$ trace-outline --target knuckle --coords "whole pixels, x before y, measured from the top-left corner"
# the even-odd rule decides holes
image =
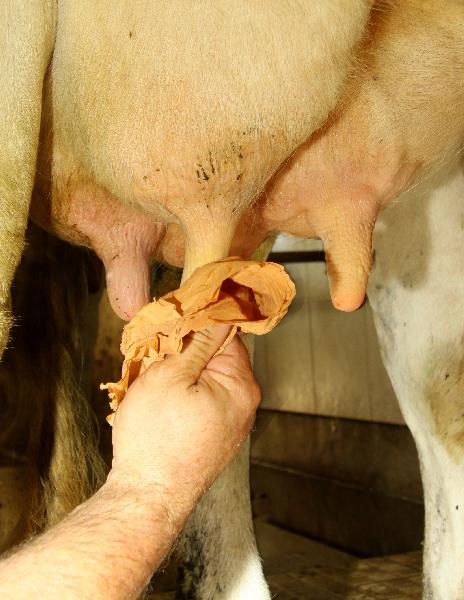
[[[144,371],[140,377],[146,382],[152,382],[163,377],[166,367],[164,360],[159,362],[154,362]]]
[[[151,390],[163,388],[172,380],[176,378],[173,377],[173,369],[166,361],[154,362],[137,380],[141,380],[146,390]]]

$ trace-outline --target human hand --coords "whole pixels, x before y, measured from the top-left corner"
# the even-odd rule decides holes
[[[187,337],[182,354],[167,357],[164,361],[152,364],[130,387],[115,416],[113,427],[113,465],[110,477],[134,486],[146,489],[153,487],[157,495],[167,495],[169,504],[178,506],[181,511],[190,511],[201,495],[212,483],[236,453],[250,431],[260,399],[260,391],[252,372],[247,351],[236,335],[219,356],[214,355],[226,338],[230,330],[229,326],[219,325]]]

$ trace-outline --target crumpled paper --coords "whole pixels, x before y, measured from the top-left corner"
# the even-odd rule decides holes
[[[121,351],[124,356],[121,379],[114,383],[101,384],[100,388],[108,390],[111,410],[116,411],[130,384],[154,362],[163,360],[166,355],[181,353],[184,337],[191,332],[199,331],[218,323],[233,325],[230,334],[218,352],[220,353],[237,331],[259,335],[269,332],[284,317],[295,294],[295,286],[281,265],[275,263],[252,261],[233,257],[205,265],[197,269],[179,288],[144,306],[124,328],[122,338]],[[111,424],[115,414],[106,418]]]

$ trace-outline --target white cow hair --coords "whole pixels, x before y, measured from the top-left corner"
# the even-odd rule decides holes
[[[176,172],[185,164],[192,166],[212,149],[218,156],[228,158],[232,150],[223,141],[232,139],[244,118],[250,116],[250,148],[268,127],[277,136],[275,144],[264,136],[262,152],[257,152],[243,184],[242,203],[251,202],[280,163],[325,120],[342,93],[345,79],[356,65],[352,53],[362,35],[372,2],[337,0],[312,5],[290,0],[258,3],[254,14],[248,2],[223,3],[230,12],[230,28],[223,32],[237,57],[237,71],[221,79],[222,69],[208,70],[208,56],[222,64],[215,43],[215,23],[205,1],[192,5],[191,35],[203,49],[201,56],[182,54],[186,61],[179,62],[185,6],[181,1],[156,3],[171,18],[163,22],[150,12],[159,37],[151,36],[150,21],[136,21],[137,13],[147,15],[148,0],[135,0],[131,3],[58,0],[58,27],[55,1],[4,0],[0,7],[0,134],[2,141],[0,152],[0,351],[5,347],[11,322],[10,287],[22,253],[37,155],[42,103],[42,85],[53,49],[54,121],[55,132],[74,145],[75,159],[124,202],[132,193],[113,174],[129,170],[131,185],[142,180],[151,140],[162,157],[178,148],[185,163],[168,165],[172,190],[179,181]],[[426,504],[425,596],[434,600],[458,600],[464,596],[463,565],[464,506],[462,412],[462,279],[462,201],[464,182],[459,165],[439,183],[428,182],[428,191],[398,204],[384,215],[389,237],[376,235],[377,258],[370,293],[385,361],[404,414],[417,443],[422,467]],[[265,600],[269,598],[254,540],[249,499],[248,464],[244,451],[203,498],[178,547],[185,555],[183,589],[184,597],[205,600]],[[462,47],[451,42],[429,49],[430,28],[422,27],[418,49],[428,68],[422,74],[413,60],[408,75],[423,83],[401,98],[407,104],[391,114],[412,114],[400,127],[413,154],[446,166],[454,157],[464,116],[462,96],[454,97],[460,70],[442,70],[442,55],[455,52],[454,65],[462,62]],[[273,19],[287,15],[295,26],[281,41],[292,39],[292,43],[282,47],[279,64],[266,65],[267,86],[282,86],[270,94],[261,80],[257,96],[237,96],[236,111],[223,115],[221,96],[235,93],[252,77],[255,58],[251,48],[235,47],[234,31],[248,27],[251,18],[260,24],[250,33],[268,41]],[[425,16],[447,31],[454,43],[459,38],[459,2],[404,1],[376,3],[377,20],[383,20],[382,9],[390,5]],[[89,52],[82,54],[82,40],[98,43],[102,21],[110,28],[124,18],[138,60],[126,63],[114,40],[105,57]],[[200,228],[187,245],[187,274],[198,264],[220,258],[229,240]],[[133,106],[133,95],[112,87],[118,76],[133,75],[132,86],[148,84],[139,73],[155,72],[164,89],[176,89],[176,95],[155,95],[162,86],[156,85],[144,104]],[[193,94],[192,121],[176,119],[179,104],[191,99],[170,76],[180,70],[205,94]],[[291,123],[274,98],[283,93],[290,103],[300,94],[302,80],[311,81],[305,102],[293,105]],[[62,471],[53,476],[65,487],[74,459],[64,448],[59,458]],[[396,78],[394,48],[405,48],[385,45],[383,71]],[[156,115],[147,141],[147,128],[131,129],[128,114],[136,124],[142,114]],[[296,56],[301,58],[296,82],[279,78]],[[142,47],[147,38],[157,44],[158,63],[151,64]],[[56,423],[56,439],[62,439],[67,425],[67,415]],[[142,147],[139,166],[126,161]],[[197,118],[207,107],[207,116],[199,128]],[[405,19],[412,29],[417,27],[417,19]],[[423,109],[433,90],[433,105]],[[417,276],[417,263],[423,261],[423,271]],[[416,136],[414,128],[419,127],[426,135]],[[218,186],[227,184],[228,170]],[[95,90],[84,98],[82,90]],[[201,247],[202,234],[209,243]],[[435,112],[442,118],[430,119]],[[397,81],[407,88],[408,81]],[[162,135],[167,129],[173,137]],[[308,38],[312,49],[308,56]]]

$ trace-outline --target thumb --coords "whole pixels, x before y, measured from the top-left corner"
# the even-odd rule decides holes
[[[332,302],[336,309],[349,312],[355,310],[361,306],[365,297],[369,273],[372,265],[372,237],[375,220],[353,223],[348,221],[342,224],[338,224],[337,231],[329,237],[323,240],[325,249],[330,291]]]
[[[196,332],[187,336],[182,352],[176,358],[176,368],[178,372],[188,379],[190,383],[196,383],[205,367],[228,338],[232,333],[232,327],[229,325],[220,324],[210,327],[202,331]]]

